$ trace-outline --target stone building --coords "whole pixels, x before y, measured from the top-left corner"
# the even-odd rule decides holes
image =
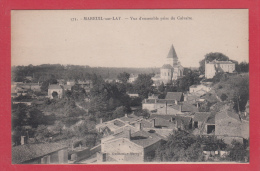
[[[168,54],[166,63],[164,64],[160,70],[160,74],[161,80],[164,84],[168,84],[172,82],[172,80],[178,80],[176,79],[183,76],[183,72],[184,68],[183,68],[178,60],[178,57],[174,48],[173,45],[172,45],[170,50]]]
[[[48,90],[48,97],[51,99],[53,99],[53,95],[52,94],[53,92],[57,92],[58,96],[58,98],[62,98],[63,96],[63,91],[64,91],[62,87],[60,85],[56,84],[51,84],[53,85],[49,85]]]
[[[104,162],[115,163],[134,163],[148,161],[150,156],[154,154],[156,149],[160,146],[160,144],[164,142],[164,138],[156,133],[154,132],[148,132],[141,130],[137,132],[131,134],[131,130],[126,130],[120,133],[116,134],[115,134],[110,138],[112,139],[102,139],[101,142],[101,152],[97,154],[97,161],[100,163]]]
[[[208,79],[212,78],[219,72],[229,73],[233,73],[235,70],[235,63],[234,63],[231,61],[219,61],[215,60],[210,62],[205,61],[205,77]]]

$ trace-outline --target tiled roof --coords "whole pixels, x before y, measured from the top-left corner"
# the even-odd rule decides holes
[[[181,99],[183,95],[183,93],[181,92],[167,92],[167,94],[165,98],[166,99],[174,100],[181,101]]]
[[[71,89],[73,87],[70,85],[63,85],[64,89],[66,90],[67,89]]]
[[[195,121],[203,122],[206,121],[210,114],[210,112],[196,112],[193,119]]]
[[[139,131],[135,133],[131,134],[131,141],[138,145],[139,145],[145,148],[154,144],[163,139],[165,138],[161,136],[156,133],[151,133],[141,130],[143,131]]]
[[[162,67],[162,69],[173,69],[173,67],[169,64],[164,64]]]
[[[210,64],[235,64],[233,62],[229,61],[219,61],[215,60],[207,63]]]
[[[29,144],[12,147],[12,162],[13,164],[17,164],[25,162],[36,158],[41,157],[53,152],[66,148],[67,147],[59,143],[43,143],[41,144]]]
[[[208,118],[206,122],[208,124],[215,124],[215,115],[211,114]]]
[[[126,124],[118,120],[115,120],[114,122],[114,126],[115,125],[119,127],[121,127],[125,125]]]
[[[176,52],[173,46],[174,45],[172,45],[167,57],[168,58],[174,58],[178,59]]]
[[[157,118],[161,118],[168,121],[172,119],[171,118],[174,116],[170,115],[164,115],[156,114],[152,114],[150,117],[150,119]]]
[[[174,117],[177,123],[177,125],[180,125],[182,122],[184,126],[188,126],[190,123],[192,118],[190,117],[188,117],[177,115]]]
[[[49,85],[48,89],[62,89],[60,85],[56,84],[51,84],[53,85]]]
[[[198,112],[198,108],[195,106],[186,102],[182,104],[182,110],[180,111],[185,112]]]
[[[136,121],[140,119],[142,119],[142,117],[136,116],[132,114],[130,116],[129,114],[126,118],[125,116],[120,118],[119,119],[125,122],[132,122]]]
[[[121,120],[117,119],[115,119],[113,120],[101,123],[96,125],[96,128],[104,128],[106,127],[112,131],[114,131],[120,128],[121,127],[125,126],[125,122],[124,124]]]
[[[144,128],[152,128],[153,126],[152,122],[147,121],[149,120],[142,119],[142,120],[137,122],[136,124],[140,124],[141,122],[141,127]]]

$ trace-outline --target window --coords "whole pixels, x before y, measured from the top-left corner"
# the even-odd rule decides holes
[[[207,125],[207,134],[210,134],[215,132],[215,125]]]
[[[198,128],[198,122],[196,121],[194,121],[194,128]]]

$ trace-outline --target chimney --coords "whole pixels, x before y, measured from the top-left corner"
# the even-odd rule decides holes
[[[25,143],[25,136],[21,136],[21,145],[24,145]]]
[[[199,108],[199,102],[197,102],[197,108]]]
[[[126,113],[125,116],[126,117],[128,117]]]
[[[104,123],[103,122],[102,118],[100,118],[100,124]]]
[[[178,101],[176,100],[175,99],[175,104],[178,105]]]
[[[142,125],[143,124],[139,123],[139,131],[143,130],[142,129]]]
[[[152,121],[152,127],[155,128],[155,117]]]
[[[145,103],[147,103],[147,99],[145,99]]]
[[[165,110],[167,116],[167,100],[166,102],[166,112]]]

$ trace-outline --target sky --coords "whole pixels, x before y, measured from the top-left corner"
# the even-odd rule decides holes
[[[220,52],[226,55],[231,59],[240,62],[244,61],[248,62],[249,55],[248,48],[248,10],[244,9],[232,9],[202,10],[198,9],[196,10],[13,10],[11,13],[11,59],[12,65],[21,65],[60,64],[87,65],[93,67],[160,67],[164,64],[171,45],[173,45],[178,56],[179,60],[184,67],[199,67],[199,61],[203,59],[206,54],[212,52]],[[103,20],[84,20],[84,17],[102,17]],[[144,18],[150,18],[150,20],[144,20]]]

